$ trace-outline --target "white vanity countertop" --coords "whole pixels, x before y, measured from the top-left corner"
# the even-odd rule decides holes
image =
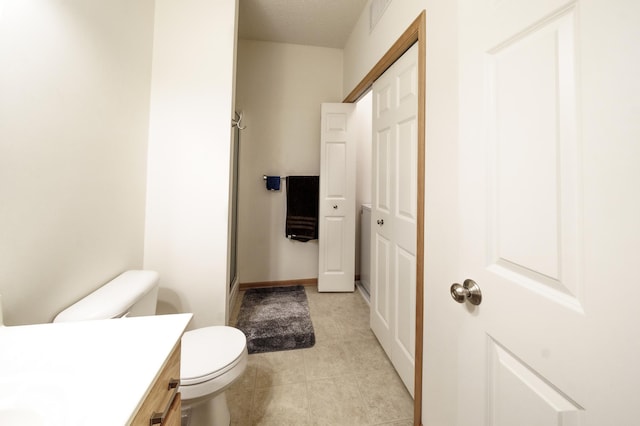
[[[100,425],[111,426],[128,424],[144,399],[150,386],[192,318],[192,314],[179,314],[106,320],[5,327],[0,327],[0,417],[27,413],[34,419],[29,424],[76,426],[74,425]]]

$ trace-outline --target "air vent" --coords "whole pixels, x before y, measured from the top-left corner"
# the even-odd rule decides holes
[[[375,27],[384,13],[388,6],[391,2],[391,0],[372,0],[370,7],[370,32],[372,32]]]

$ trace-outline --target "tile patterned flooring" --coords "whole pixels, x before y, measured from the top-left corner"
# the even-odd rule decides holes
[[[252,425],[324,425],[379,425],[412,426],[413,401],[369,327],[369,307],[358,291],[351,293],[318,293],[316,287],[307,286],[306,291],[317,343],[312,348],[250,355],[247,368],[242,378],[226,391],[231,415],[231,425],[243,426]],[[232,312],[231,325],[235,324],[244,292],[240,292]]]

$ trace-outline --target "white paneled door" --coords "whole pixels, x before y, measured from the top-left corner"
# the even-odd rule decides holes
[[[414,392],[416,292],[417,164],[418,52],[415,44],[383,74],[373,85],[373,142],[371,242],[371,327],[410,393]]]
[[[318,288],[319,292],[354,292],[355,274],[355,235],[356,139],[355,104],[331,103],[322,103],[321,108],[321,160],[319,214],[319,265]]]
[[[591,426],[640,424],[636,411],[638,393],[640,346],[636,326],[640,321],[637,272],[640,238],[640,175],[636,163],[640,156],[639,95],[638,2],[601,0],[580,1],[460,0],[459,5],[460,135],[459,156],[460,210],[451,220],[460,220],[459,273],[452,281],[475,280],[482,292],[482,302],[476,306],[464,299],[466,291],[458,286],[451,289],[463,298],[453,318],[442,318],[439,327],[462,324],[449,332],[456,352],[448,354],[457,366],[457,413],[451,412],[447,426]],[[457,303],[448,293],[439,303]],[[439,345],[427,337],[426,344]]]

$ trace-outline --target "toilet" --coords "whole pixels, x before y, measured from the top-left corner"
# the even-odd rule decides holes
[[[211,326],[185,332],[182,338],[181,349],[181,365],[180,390],[182,401],[183,415],[191,414],[194,419],[205,413],[215,426],[222,425],[228,426],[231,421],[224,391],[241,376],[246,367],[248,355],[245,335],[238,329],[226,326]],[[155,315],[158,290],[159,275],[156,271],[133,270],[125,272],[58,314],[53,322],[79,321]]]

